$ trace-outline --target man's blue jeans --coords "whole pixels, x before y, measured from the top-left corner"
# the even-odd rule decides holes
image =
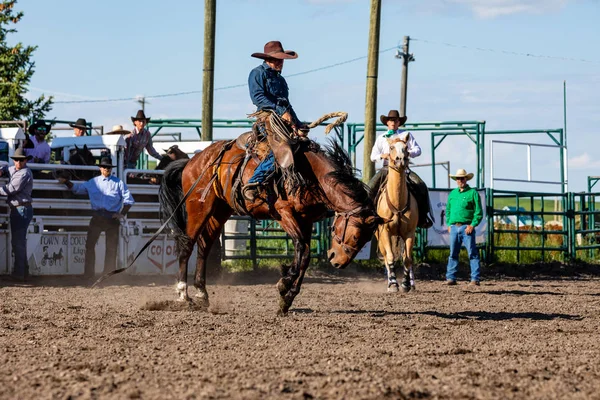
[[[467,225],[457,226],[452,224],[450,232],[450,254],[447,267],[446,279],[454,281],[456,280],[456,274],[459,261],[459,255],[462,243],[467,250],[469,258],[471,273],[471,281],[479,281],[480,260],[478,250],[476,246],[476,242],[475,229],[469,236],[465,232]]]
[[[270,151],[263,161],[258,165],[248,183],[261,183],[274,171],[275,165],[274,166],[275,158],[273,152],[274,151]]]
[[[10,223],[12,239],[12,250],[14,257],[13,274],[24,278],[28,272],[27,255],[27,247],[26,240],[27,230],[33,216],[33,209],[31,205],[25,206],[11,207],[10,219]]]

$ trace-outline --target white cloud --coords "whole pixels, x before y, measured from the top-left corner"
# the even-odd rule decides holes
[[[411,6],[422,11],[426,11],[431,13],[452,12],[462,8],[471,11],[477,18],[486,19],[491,19],[510,15],[525,14],[543,14],[556,11],[562,9],[568,2],[576,0],[434,0],[430,0],[426,2],[418,1],[413,1],[408,3],[408,7]]]
[[[477,0],[449,0],[448,2],[466,6],[471,9],[476,16],[480,18],[487,19],[516,14],[543,14],[549,12],[553,12],[565,6],[568,0],[489,0],[485,1]]]
[[[569,159],[569,169],[595,169],[600,168],[600,160],[594,160],[586,151],[582,154]]]

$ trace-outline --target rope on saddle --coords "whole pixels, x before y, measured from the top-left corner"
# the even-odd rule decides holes
[[[189,196],[206,173],[220,160],[221,160],[225,152],[230,148],[234,141],[231,141],[224,144],[216,158],[213,160],[196,180],[186,193],[167,220],[162,225],[157,231],[140,250],[134,258],[129,264],[129,265],[123,268],[117,269],[106,274],[99,278],[91,287],[93,288],[103,281],[111,276],[115,275],[129,269],[154,240],[160,235],[171,220],[177,211],[185,202]],[[214,179],[214,176],[211,181]],[[209,183],[208,187],[210,187]]]

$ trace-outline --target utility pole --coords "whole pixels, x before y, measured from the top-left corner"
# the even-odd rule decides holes
[[[400,58],[403,60],[401,85],[400,112],[400,116],[406,116],[407,92],[407,87],[408,65],[409,62],[415,61],[414,55],[409,53],[409,47],[410,37],[405,35],[401,52],[399,48],[396,54],[396,58]]]
[[[145,105],[147,101],[145,100],[145,96],[137,96],[136,101],[137,102],[141,105],[141,110],[145,112]]]
[[[202,120],[202,141],[213,141],[213,115],[214,83],[214,64],[215,42],[216,3],[216,0],[205,0],[205,10],[204,19],[205,23],[204,30],[204,51],[203,74]]]
[[[375,169],[375,165],[370,159],[370,154],[375,142],[376,130],[377,85],[378,62],[380,26],[381,4],[381,0],[371,0],[370,26],[368,50],[368,61],[366,87],[365,116],[365,122],[363,160],[363,171],[362,169],[363,182],[367,183],[374,175]]]

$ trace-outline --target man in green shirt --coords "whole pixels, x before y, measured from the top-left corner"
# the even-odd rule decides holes
[[[480,267],[479,254],[476,244],[475,228],[481,221],[483,216],[481,202],[479,195],[475,189],[470,187],[466,182],[473,178],[474,173],[468,173],[463,169],[459,169],[455,175],[450,174],[450,177],[457,182],[458,187],[451,192],[448,197],[445,214],[450,238],[450,254],[447,269],[446,277],[448,285],[456,285],[456,273],[459,262],[459,255],[462,243],[466,248],[469,256],[471,273],[471,280],[470,285],[479,286],[479,271]]]

